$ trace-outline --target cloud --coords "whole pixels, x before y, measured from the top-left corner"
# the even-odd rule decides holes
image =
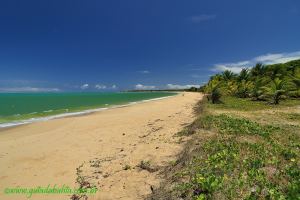
[[[197,87],[197,88],[201,86],[199,85],[193,85],[195,84],[188,85],[184,85],[172,84],[168,84],[166,85],[167,89],[187,89],[193,87]]]
[[[202,14],[203,15],[198,15],[192,16],[188,18],[191,22],[196,23],[200,23],[200,22],[212,20],[216,18],[216,15]]]
[[[139,73],[144,74],[149,74],[151,72],[147,70],[141,70],[143,71],[138,71]]]
[[[81,86],[79,87],[84,90],[85,89],[89,88],[89,84],[84,84]]]
[[[254,61],[259,62],[261,62],[265,64],[269,64],[282,63],[287,62],[293,60],[300,59],[300,51],[296,51],[298,52],[284,53],[272,54],[268,54],[256,57],[254,60]]]
[[[117,85],[113,84],[111,87],[101,84],[97,84],[96,83],[95,88],[99,90],[111,89],[115,90],[113,89],[117,89]]]
[[[216,64],[213,70],[214,71],[223,71],[227,70],[231,71],[235,73],[238,73],[244,68],[250,67],[250,62],[248,61],[240,61],[242,62],[232,63]]]
[[[56,88],[45,88],[29,87],[13,87],[11,88],[0,88],[0,92],[57,92],[61,91],[60,89]]]
[[[284,63],[293,60],[300,59],[300,51],[296,51],[298,52],[284,53],[277,53],[261,55],[249,60],[236,62],[234,63],[227,63],[215,64],[213,69],[211,70],[214,71],[222,71],[229,70],[235,73],[239,73],[243,68],[248,68],[254,66],[256,63],[260,62],[264,64],[269,64]]]
[[[107,87],[107,86],[99,84],[97,84],[96,83],[95,88],[101,90],[102,89],[106,89]]]
[[[135,89],[140,90],[149,90],[154,89],[157,87],[148,85],[137,84],[136,86],[135,84]]]

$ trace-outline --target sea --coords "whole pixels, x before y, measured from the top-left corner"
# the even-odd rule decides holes
[[[0,93],[0,128],[2,128],[42,121],[69,116],[85,114],[104,110],[119,107],[126,106],[142,102],[170,97],[177,94],[173,92],[116,92],[94,93],[64,93]]]

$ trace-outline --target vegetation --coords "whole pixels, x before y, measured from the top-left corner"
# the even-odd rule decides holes
[[[211,100],[213,104],[221,102],[219,100],[221,96],[233,96],[241,98],[250,98],[256,101],[267,101],[275,105],[279,104],[280,100],[288,98],[300,98],[300,60],[295,60],[283,64],[265,65],[260,63],[256,64],[253,68],[249,69],[243,68],[239,74],[236,74],[232,72],[227,70],[220,74],[217,74],[211,77],[209,82],[199,90],[202,90],[208,94],[208,100]]]
[[[213,104],[210,98],[205,98],[197,107],[198,118],[190,125],[178,134],[178,137],[191,137],[181,155],[165,171],[165,181],[160,188],[154,190],[149,199],[179,199],[198,200],[211,199],[215,200],[242,199],[252,200],[257,199],[281,200],[285,199],[295,200],[300,198],[300,113],[299,109],[300,101],[295,99],[286,99],[278,105],[272,104],[267,104],[263,101],[253,101],[249,98],[228,95],[222,97],[219,104]],[[261,74],[261,65],[257,65],[255,73]],[[226,74],[227,79],[231,78],[233,74]]]
[[[228,71],[212,76],[207,84],[198,89],[206,94],[206,98],[197,104],[195,110],[198,117],[193,123],[177,134],[178,137],[191,137],[182,153],[165,171],[165,181],[160,188],[154,190],[149,199],[166,199],[207,200],[245,199],[250,200],[262,199],[277,200],[300,200],[300,100],[300,59],[283,64],[265,65],[259,63],[250,69],[244,69],[238,74]]]

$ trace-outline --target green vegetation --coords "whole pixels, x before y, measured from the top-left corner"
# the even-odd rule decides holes
[[[211,77],[209,82],[204,86],[199,89],[208,94],[208,100],[210,100],[214,103],[220,103],[220,96],[233,96],[241,98],[250,98],[256,101],[267,101],[273,104],[277,105],[282,99],[291,98],[300,98],[300,60],[295,60],[283,64],[265,65],[259,63],[251,69],[243,69],[239,74],[235,74],[232,72],[227,70],[220,74],[217,74]]]
[[[238,98],[230,96],[223,96],[220,100],[224,103],[216,104],[206,104],[207,108],[214,108],[227,110],[246,111],[250,111],[267,110],[279,108],[289,107],[292,106],[299,105],[299,100],[295,99],[286,99],[283,101],[278,105],[270,104],[266,104],[266,102],[264,101],[253,101],[252,102],[250,98]]]
[[[123,167],[123,170],[130,170],[131,168],[131,166],[127,164]]]
[[[215,200],[240,199],[245,199],[249,200],[260,199],[280,200],[287,199],[293,200],[300,199],[300,123],[299,100],[289,99],[282,100],[280,105],[271,104],[261,101],[253,101],[249,98],[242,98],[230,96],[222,96],[220,104],[214,104],[206,99],[197,105],[196,109],[199,116],[194,122],[179,133],[177,137],[190,137],[191,139],[186,145],[185,149],[176,162],[172,163],[166,170],[166,181],[157,189],[152,194],[148,199],[185,199],[198,200],[211,199]],[[226,74],[228,80],[232,75]]]
[[[283,64],[265,65],[259,63],[251,69],[243,69],[238,75],[228,71],[212,76],[209,82],[198,90],[206,93],[206,98],[197,104],[195,111],[199,116],[193,123],[177,134],[180,140],[184,137],[191,137],[181,155],[165,171],[165,181],[160,188],[156,189],[149,198],[157,200],[162,199],[207,200],[245,199],[250,200],[262,199],[275,200],[300,200],[300,100],[300,59]]]
[[[222,115],[208,115],[201,119],[202,124],[202,128],[209,129],[215,129],[218,133],[231,134],[240,135],[244,134],[253,135],[260,135],[266,137],[274,130],[278,129],[278,128],[271,126],[264,126],[260,125],[257,123],[247,119],[239,118],[234,118],[229,116],[225,114],[220,114]]]

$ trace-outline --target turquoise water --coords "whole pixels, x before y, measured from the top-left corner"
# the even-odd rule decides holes
[[[118,93],[0,93],[0,125],[2,124],[26,120],[27,119],[33,119],[50,116],[67,113],[71,113],[98,108],[103,108],[135,102],[152,99],[175,95],[175,93],[163,92],[120,92]]]

